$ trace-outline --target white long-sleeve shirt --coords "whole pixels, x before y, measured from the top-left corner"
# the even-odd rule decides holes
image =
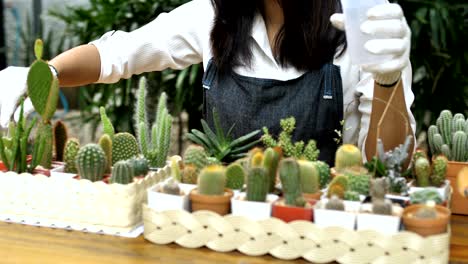
[[[168,68],[177,69],[182,69],[193,64],[203,63],[205,69],[212,56],[210,40],[210,35],[215,15],[213,7],[210,0],[194,0],[175,9],[169,13],[162,13],[157,18],[146,25],[132,32],[112,31],[105,34],[99,39],[92,42],[98,49],[101,61],[101,71],[98,83],[114,83],[123,78],[128,78],[135,74],[154,71],[161,71]],[[359,66],[351,64],[349,55],[345,52],[342,56],[334,60],[334,64],[340,66],[343,87],[344,117],[345,121],[342,142],[356,144],[363,150],[370,121],[374,83],[372,74],[361,71]],[[233,70],[240,75],[252,77],[285,80],[294,79],[305,73],[297,70],[293,67],[283,68],[275,60],[269,42],[265,24],[262,17],[259,13],[255,18],[251,34],[254,41],[252,49],[253,58],[251,67],[238,67]],[[415,121],[410,109],[415,97],[411,90],[411,67],[407,66],[402,73],[402,79],[407,109],[413,131],[415,131]]]

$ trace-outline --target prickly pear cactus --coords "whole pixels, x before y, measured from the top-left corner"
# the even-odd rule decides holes
[[[132,158],[138,156],[139,150],[138,144],[134,136],[128,133],[124,132],[125,133],[119,133],[115,134],[112,144],[112,160],[113,164],[119,161],[123,160],[127,160]]]
[[[105,171],[106,165],[106,160],[105,153],[99,145],[95,144],[87,144],[80,149],[76,157],[76,165],[78,172],[82,179],[87,179],[93,182],[102,180]]]
[[[108,134],[103,134],[100,138],[98,143],[103,150],[106,156],[106,168],[105,172],[107,173],[110,173],[111,171],[112,159],[112,140]]]
[[[69,138],[71,139],[68,139],[65,145],[64,156],[65,168],[65,172],[70,173],[78,173],[75,162],[76,158],[76,157],[80,148],[80,144],[78,139],[74,138]]]
[[[432,173],[430,179],[433,186],[439,187],[444,184],[446,177],[447,168],[448,162],[447,158],[444,156],[438,156],[434,159],[432,167]]]
[[[362,156],[361,152],[356,146],[349,144],[345,144],[341,146],[340,146],[337,151],[335,157],[335,168],[338,172],[342,171],[346,168],[358,166],[362,166]]]
[[[200,173],[198,180],[198,192],[203,195],[224,195],[224,189],[226,184],[225,167],[218,165],[211,165],[204,168]]]
[[[126,161],[120,161],[115,164],[114,165],[112,169],[112,174],[110,179],[110,183],[128,184],[129,183],[133,182],[134,173],[133,169],[132,164]]]
[[[55,152],[56,153],[55,157],[57,161],[63,161],[64,157],[64,151],[66,142],[68,138],[68,133],[66,125],[62,122],[61,121],[57,121],[54,125],[53,132],[54,130],[54,134]]]
[[[231,163],[226,169],[226,178],[227,182],[226,183],[226,187],[233,190],[237,190],[242,189],[246,177],[246,173],[242,166],[240,164],[236,163]]]

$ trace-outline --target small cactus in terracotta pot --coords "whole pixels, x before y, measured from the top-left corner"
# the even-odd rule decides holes
[[[403,222],[406,230],[417,233],[422,236],[428,236],[447,232],[447,226],[450,220],[451,213],[449,209],[440,205],[436,205],[434,201],[429,201],[424,204],[417,204],[409,206],[404,209],[403,216]]]

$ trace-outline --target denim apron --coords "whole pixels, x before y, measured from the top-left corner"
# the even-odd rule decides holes
[[[204,118],[213,129],[212,111],[214,107],[218,114],[222,128],[226,131],[235,123],[231,136],[236,138],[266,126],[272,135],[277,136],[281,131],[280,120],[292,116],[296,118],[296,128],[293,135],[293,142],[302,140],[307,144],[308,139],[314,139],[320,152],[319,159],[333,165],[337,144],[334,140],[337,136],[335,129],[341,130],[340,122],[343,118],[343,97],[341,76],[339,67],[331,63],[324,64],[321,69],[307,72],[295,79],[284,81],[241,76],[232,70],[221,73],[211,59],[203,75],[204,99]]]

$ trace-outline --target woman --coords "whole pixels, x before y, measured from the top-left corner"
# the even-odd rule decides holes
[[[296,116],[297,126],[294,139],[316,139],[321,152],[320,158],[331,163],[337,146],[335,130],[341,130],[340,121],[345,119],[343,141],[360,145],[368,158],[374,154],[378,135],[385,143],[386,148],[391,148],[403,142],[407,135],[413,135],[415,124],[409,108],[414,99],[411,90],[411,70],[409,64],[409,42],[410,32],[400,7],[396,4],[385,4],[369,9],[368,18],[360,29],[378,38],[367,43],[365,48],[372,53],[390,55],[392,59],[382,64],[359,67],[351,64],[347,53],[344,33],[338,29],[343,29],[344,22],[342,14],[333,14],[341,11],[340,0],[298,0],[294,1],[270,0],[194,0],[166,14],[162,14],[150,23],[130,33],[118,31],[109,32],[90,44],[77,47],[58,56],[49,62],[62,87],[77,86],[93,83],[112,83],[144,72],[159,71],[169,68],[180,69],[202,62],[205,70],[203,81],[205,97],[205,113],[209,121],[212,108],[218,111],[225,129],[236,123],[234,135],[238,136],[267,125],[274,134],[279,132],[279,119],[291,116]],[[23,92],[22,86],[7,92],[10,96],[2,96],[1,124],[5,125],[11,115],[15,99]],[[0,79],[10,87],[20,78],[25,79],[27,68],[8,68],[0,73]],[[393,93],[391,111],[381,120],[383,108]],[[8,83],[10,77],[16,77],[15,81]]]

